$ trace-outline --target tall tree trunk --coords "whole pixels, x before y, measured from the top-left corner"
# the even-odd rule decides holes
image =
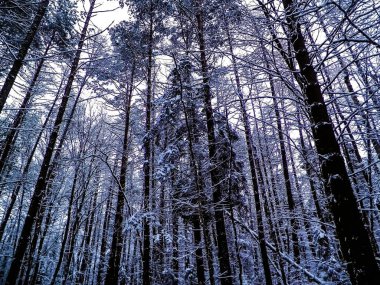
[[[236,59],[233,48],[233,44],[228,21],[225,15],[223,15],[224,19],[224,23],[226,31],[233,68],[235,78],[237,93],[240,104],[240,111],[242,115],[243,119],[244,131],[245,137],[252,182],[256,215],[256,221],[258,229],[259,244],[260,248],[261,258],[263,265],[265,280],[267,285],[272,285],[272,280],[267,249],[265,243],[265,235],[263,219],[262,204],[260,193],[259,184],[257,180],[258,178],[256,170],[260,165],[255,165],[254,158],[254,148],[249,119],[241,87],[240,78],[237,67]]]
[[[131,72],[130,84],[126,94],[125,103],[125,115],[124,136],[122,150],[122,154],[120,172],[120,177],[118,185],[118,192],[116,206],[116,211],[114,223],[114,229],[113,233],[111,249],[107,272],[105,280],[105,284],[117,284],[118,280],[120,264],[122,254],[123,244],[123,233],[124,209],[124,205],[126,182],[128,155],[129,136],[130,114],[133,86],[134,73],[135,65],[133,64]]]
[[[79,203],[79,206],[75,215],[75,219],[72,226],[69,231],[69,234],[67,246],[65,249],[64,256],[64,263],[62,271],[63,280],[60,282],[64,285],[68,282],[69,282],[70,276],[70,269],[72,258],[73,260],[75,244],[77,239],[77,235],[80,227],[80,214],[82,211],[84,205],[85,195],[85,191],[86,193],[85,189],[84,192]]]
[[[20,268],[30,237],[34,220],[40,207],[41,201],[44,197],[46,187],[48,182],[47,178],[51,161],[61,125],[62,124],[66,108],[70,95],[72,87],[79,64],[80,57],[86,36],[93,9],[96,0],[92,0],[81,34],[76,53],[72,63],[72,66],[58,113],[49,140],[36,185],[22,230],[15,254],[5,283],[7,285],[15,284],[18,277]]]
[[[76,108],[83,89],[87,80],[88,75],[86,74],[83,79],[81,84],[77,95],[73,105],[71,109],[70,113],[67,118],[67,122],[61,136],[55,153],[48,171],[47,178],[48,182],[45,189],[45,194],[41,203],[38,213],[37,217],[34,222],[35,223],[32,240],[30,244],[30,256],[32,256],[35,250],[39,236],[40,236],[45,215],[46,208],[51,208],[53,201],[51,201],[49,206],[46,206],[48,198],[50,197],[52,192],[53,182],[58,172],[58,165],[61,154],[63,149],[63,145],[66,139],[66,136],[70,128],[70,125],[75,113]],[[45,220],[45,228],[49,227],[50,219]],[[31,257],[28,263],[32,262]]]
[[[110,193],[107,199],[106,207],[105,212],[102,230],[101,241],[100,252],[99,257],[100,255],[100,259],[98,267],[98,271],[96,280],[96,284],[102,284],[102,276],[104,268],[106,261],[107,240],[108,234],[108,229],[111,217],[110,213],[112,204],[112,185],[109,189],[108,193]],[[116,162],[115,165],[116,167]],[[116,168],[115,166],[114,169]]]
[[[270,88],[272,96],[276,118],[276,122],[279,140],[282,168],[283,173],[286,192],[287,201],[289,209],[290,214],[291,234],[292,245],[295,262],[300,263],[300,252],[298,242],[298,237],[297,232],[299,228],[298,222],[297,222],[295,217],[296,213],[296,206],[291,185],[290,177],[289,173],[288,160],[286,153],[285,142],[283,130],[276,93],[274,85],[273,77],[269,74],[269,78]],[[264,58],[266,58],[266,50],[263,49]],[[267,68],[269,68],[269,64],[267,62]]]
[[[199,216],[195,214],[192,219],[193,225],[194,242],[196,247],[195,255],[196,261],[197,276],[198,282],[199,285],[205,285],[206,283],[204,266],[203,261],[203,251],[201,245],[200,247],[201,241],[201,227],[200,220]]]
[[[70,225],[72,213],[73,203],[77,182],[77,180],[79,172],[79,168],[77,166],[76,168],[73,181],[73,183],[71,189],[70,198],[68,207],[66,225],[64,230],[63,237],[61,242],[61,246],[59,254],[58,259],[50,284],[54,285],[57,277],[60,270],[63,259],[65,249],[68,235],[70,229]]]
[[[42,0],[39,5],[36,14],[30,27],[21,45],[11,68],[7,76],[0,92],[0,115],[2,111],[6,101],[12,88],[18,74],[20,70],[23,65],[24,60],[33,41],[38,30],[41,22],[45,14],[50,1],[51,0]]]
[[[321,225],[322,230],[327,231],[325,224],[326,222],[325,214],[322,209],[323,207],[321,206],[320,199],[317,192],[317,186],[314,180],[314,177],[312,172],[312,168],[313,166],[311,165],[306,146],[303,133],[299,114],[297,114],[298,121],[300,122],[298,129],[299,133],[301,150],[303,157],[305,165],[305,168],[308,179],[313,202],[315,207],[317,218],[322,222]]]
[[[340,150],[339,145],[335,136],[333,126],[326,107],[318,80],[317,75],[307,49],[305,41],[297,14],[298,8],[296,3],[292,0],[282,0],[285,9],[287,26],[289,30],[290,40],[294,49],[296,59],[300,69],[300,73],[303,78],[305,83],[300,86],[306,98],[306,103],[308,107],[312,124],[312,130],[318,155],[321,163],[321,170],[324,181],[326,194],[330,197],[330,208],[335,221],[338,238],[340,242],[344,259],[347,263],[347,267],[350,278],[352,284],[370,284],[375,280],[380,280],[380,274],[372,247],[356,202],[356,200]]]
[[[150,138],[151,124],[152,98],[153,88],[152,78],[153,60],[153,40],[154,32],[153,5],[152,0],[150,1],[149,26],[148,58],[147,69],[147,88],[145,122],[145,132],[146,136],[143,143],[144,153],[144,161],[143,165],[144,181],[143,190],[144,188],[143,201],[143,208],[145,213],[149,213],[151,178],[151,142]],[[150,221],[146,215],[143,220],[143,254],[142,258],[143,268],[143,285],[150,285],[151,281],[150,256]]]
[[[44,230],[42,231],[40,235],[36,236],[36,238],[39,238],[37,251],[35,251],[35,246],[30,246],[31,251],[32,255],[31,253],[28,263],[27,272],[26,272],[23,285],[31,285],[37,277],[38,273],[38,264],[40,263],[41,257],[41,253],[44,243],[45,239],[48,235],[48,230],[49,230],[52,218],[53,200],[49,205],[44,224],[45,226]],[[33,273],[32,278],[33,279],[29,280],[29,276],[32,270],[32,268],[36,271],[34,272]],[[35,257],[34,259],[33,257],[33,252]],[[37,241],[36,239],[36,243],[37,245]]]
[[[91,252],[92,252],[90,248],[91,244],[91,240],[93,233],[94,224],[96,208],[97,201],[97,197],[99,189],[95,189],[95,192],[92,198],[92,204],[89,210],[89,215],[88,224],[86,227],[83,247],[83,255],[76,278],[76,284],[85,284],[87,267],[88,268],[89,267],[89,263],[91,263]],[[99,181],[97,181],[96,185],[99,185]]]
[[[58,89],[57,95],[54,100],[48,114],[47,115],[44,123],[39,133],[25,165],[21,176],[21,180],[17,183],[12,193],[11,200],[1,222],[0,227],[0,241],[2,240],[3,234],[8,221],[12,211],[18,195],[24,183],[24,179],[26,178],[33,160],[33,158],[44,131],[49,121],[57,100],[58,100],[58,96],[61,86]],[[60,84],[63,85],[63,79]]]
[[[216,159],[216,148],[215,125],[213,115],[213,110],[211,102],[211,94],[206,53],[204,34],[203,0],[196,0],[196,20],[198,32],[197,36],[199,47],[201,68],[202,73],[204,105],[206,116],[208,147],[210,166],[211,182],[213,191],[212,195],[214,206],[218,248],[218,256],[220,272],[220,281],[221,285],[228,285],[233,283],[229,252],[226,231],[224,216],[224,208],[222,194],[222,190],[220,186],[220,182],[218,176],[218,169]]]
[[[183,69],[182,74],[179,70],[177,63],[175,62],[177,70],[175,79],[174,80],[174,86],[178,86],[180,87],[177,91],[183,109],[185,121],[190,160],[189,162],[193,178],[195,182],[197,213],[193,214],[192,217],[194,241],[196,246],[196,261],[198,284],[206,284],[206,281],[203,258],[203,250],[201,246],[201,242],[202,232],[205,233],[207,225],[204,218],[204,210],[207,206],[204,200],[204,183],[201,176],[199,168],[199,163],[196,157],[195,152],[194,144],[199,142],[195,134],[196,133],[195,118],[194,119],[195,112],[193,102],[191,102],[191,98],[184,98],[186,86],[190,86],[190,65],[186,65]],[[214,276],[211,255],[206,254],[209,265],[209,279],[211,284],[214,284]],[[208,244],[208,238],[205,234],[204,237],[205,243]]]

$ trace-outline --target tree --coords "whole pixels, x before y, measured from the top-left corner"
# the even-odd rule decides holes
[[[215,127],[213,109],[211,103],[211,93],[209,79],[210,81],[206,54],[206,49],[204,36],[204,20],[203,1],[195,1],[195,14],[197,26],[197,37],[199,48],[201,69],[202,71],[203,91],[204,105],[206,118],[208,145],[210,164],[210,172],[213,191],[213,200],[215,208],[215,217],[218,246],[218,257],[221,277],[220,278],[221,284],[232,284],[232,275],[226,231],[224,215],[222,192],[221,188],[219,184],[217,162],[215,161],[217,152],[216,146]]]
[[[112,239],[111,252],[108,268],[105,280],[105,284],[114,284],[118,283],[120,266],[123,247],[123,226],[124,216],[128,216],[124,212],[125,199],[126,195],[125,188],[126,190],[127,169],[129,144],[130,114],[132,98],[132,94],[134,89],[134,83],[136,75],[136,65],[139,58],[135,50],[141,48],[140,43],[142,39],[138,38],[133,39],[134,35],[139,33],[133,25],[128,27],[128,23],[122,22],[111,31],[114,46],[123,61],[122,66],[124,67],[121,72],[127,72],[129,76],[126,83],[125,98],[123,98],[124,128],[124,135],[121,156],[121,162],[118,186],[117,206],[114,223],[114,230]]]
[[[0,94],[0,113],[1,113],[14,83],[19,72],[23,64],[23,62],[34,39],[43,18],[47,10],[50,0],[42,0],[40,3],[35,16],[27,34],[21,44],[18,52],[14,60],[12,67],[9,72],[1,89]]]
[[[91,18],[95,3],[95,0],[92,0],[80,38],[77,51],[73,60],[71,69],[60,106],[55,120],[54,127],[51,133],[42,164],[37,182],[25,221],[22,230],[20,237],[5,284],[13,284],[17,281],[21,263],[24,257],[27,246],[29,242],[33,224],[33,221],[36,216],[41,204],[40,204],[45,196],[45,192],[48,181],[48,176],[50,164],[60,128],[62,123],[66,108],[69,99],[72,86],[77,70],[89,23]]]
[[[312,129],[317,151],[320,159],[321,167],[321,172],[324,179],[325,190],[330,199],[330,208],[337,226],[337,233],[341,246],[344,259],[348,262],[347,267],[352,284],[357,284],[368,283],[379,278],[380,273],[370,241],[357,206],[355,197],[341,153],[338,142],[335,137],[331,120],[328,114],[317,77],[305,43],[305,39],[302,33],[300,24],[295,12],[298,8],[296,3],[291,0],[284,0],[283,3],[286,13],[286,19],[287,27],[293,47],[295,55],[303,81],[301,87],[306,99],[306,103],[309,109],[310,117],[312,124]]]

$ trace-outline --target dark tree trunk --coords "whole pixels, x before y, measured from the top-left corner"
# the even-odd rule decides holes
[[[39,5],[37,12],[29,29],[21,45],[14,61],[13,65],[6,78],[3,86],[0,92],[0,113],[2,112],[3,108],[11,90],[18,74],[20,70],[23,65],[23,62],[33,41],[38,30],[41,22],[45,14],[50,1],[51,0],[42,0]]]
[[[326,194],[328,195],[330,207],[336,226],[337,233],[350,278],[352,284],[371,284],[375,280],[380,280],[380,273],[376,261],[374,252],[357,205],[356,200],[340,150],[337,140],[334,134],[334,129],[325,104],[315,70],[308,52],[297,14],[297,8],[296,3],[292,0],[282,0],[286,13],[286,19],[289,32],[291,38],[289,39],[293,46],[296,59],[300,69],[300,73],[304,80],[304,84],[301,87],[306,99],[312,124],[312,130],[318,155],[320,159],[322,176],[324,180]]]
[[[102,273],[103,275],[104,266],[106,262],[107,239],[108,235],[108,229],[110,221],[111,216],[110,214],[112,203],[112,188],[110,187],[108,192],[110,193],[106,204],[105,215],[103,223],[101,242],[100,251],[100,259],[98,269],[96,284],[102,284]],[[116,168],[115,166],[114,169]]]
[[[201,285],[205,285],[206,283],[204,266],[203,261],[203,251],[201,245],[201,229],[200,220],[198,215],[194,215],[192,220],[193,222],[193,227],[194,241],[196,248],[195,254],[196,256],[196,264],[197,274],[198,284]]]
[[[151,281],[150,280],[150,237],[150,224],[149,219],[145,217],[143,222],[144,226],[144,232],[143,255],[143,285],[149,285]],[[150,185],[150,159],[151,153],[150,140],[147,136],[144,143],[144,174],[144,209],[147,213],[149,211]],[[146,133],[149,134],[150,127],[150,123],[146,123]],[[146,116],[146,120],[150,119],[150,112],[147,111]],[[151,101],[147,99],[147,105],[151,105]]]
[[[251,129],[245,103],[242,92],[241,87],[240,78],[237,67],[236,59],[234,54],[232,38],[229,29],[229,25],[225,16],[224,17],[224,22],[228,40],[229,50],[231,55],[234,73],[236,84],[237,94],[239,99],[240,105],[240,111],[243,117],[244,131],[247,149],[253,189],[256,214],[256,221],[258,229],[259,244],[260,248],[261,258],[263,265],[265,280],[267,285],[272,285],[272,280],[267,250],[265,243],[265,236],[262,210],[260,192],[257,173],[255,169],[260,167],[260,165],[255,165],[254,160],[254,150],[253,141],[251,133]],[[232,214],[232,208],[231,211]]]
[[[24,119],[27,112],[28,106],[33,95],[34,88],[36,84],[45,61],[45,58],[51,46],[51,44],[54,38],[54,31],[42,57],[39,61],[31,82],[26,94],[13,122],[10,127],[9,131],[7,134],[5,141],[2,146],[2,149],[0,155],[0,175],[3,171],[9,155],[17,139],[18,133],[19,133],[19,129]]]
[[[53,201],[51,201],[49,206],[47,207],[48,199],[51,195],[52,187],[53,187],[52,183],[55,179],[58,172],[58,165],[61,154],[63,149],[63,145],[65,141],[68,132],[70,128],[70,124],[74,115],[78,101],[86,82],[87,74],[83,80],[70,113],[67,118],[67,122],[63,131],[55,153],[50,166],[48,170],[47,179],[48,182],[45,188],[45,193],[39,209],[37,217],[34,222],[35,224],[32,240],[30,244],[30,248],[31,256],[34,251],[37,244],[38,239],[42,229],[43,219],[45,215],[46,208],[51,208]],[[49,227],[49,223],[45,222],[45,227]],[[31,259],[28,260],[31,262]]]
[[[73,225],[69,231],[68,243],[64,253],[64,262],[62,275],[63,277],[62,283],[63,285],[69,282],[70,276],[70,270],[71,262],[73,258],[75,245],[77,237],[78,232],[80,227],[80,217],[79,213],[81,213],[84,204],[85,194],[86,193],[82,193],[82,198],[80,202],[79,207],[75,216],[75,221],[74,219]]]
[[[223,285],[228,285],[233,283],[229,252],[226,231],[224,216],[224,209],[221,186],[218,176],[218,171],[216,159],[216,148],[215,125],[213,115],[213,110],[211,102],[211,93],[209,80],[208,67],[205,45],[204,34],[203,0],[196,0],[196,7],[197,10],[196,15],[197,27],[198,31],[197,36],[199,47],[201,68],[202,72],[203,87],[204,105],[206,117],[208,145],[208,149],[210,162],[211,180],[213,192],[213,198],[214,206],[218,248],[218,254],[220,273],[220,283]]]
[[[105,284],[117,284],[118,282],[119,271],[124,239],[123,238],[124,205],[126,182],[128,155],[129,136],[130,114],[133,86],[134,70],[135,66],[133,65],[131,72],[130,84],[127,91],[127,95],[125,99],[125,115],[124,136],[122,154],[120,173],[120,177],[118,187],[117,204],[115,217],[114,224],[114,228],[109,262],[108,264],[108,268],[105,280]]]
[[[40,262],[41,257],[41,253],[44,243],[45,239],[48,235],[48,230],[49,230],[52,217],[52,211],[53,207],[51,202],[50,204],[46,216],[44,225],[44,229],[38,237],[39,237],[37,250],[36,252],[35,249],[36,245],[30,247],[31,251],[31,253],[35,254],[35,259],[33,259],[33,255],[31,254],[31,255],[28,261],[28,266],[26,274],[23,285],[29,285],[33,284],[33,283],[37,277],[38,273],[38,265]],[[33,279],[29,280],[29,276],[32,270],[32,266],[34,268],[35,272],[33,272],[32,278]],[[36,239],[36,243],[37,245],[37,241]]]
[[[204,200],[204,183],[201,176],[199,168],[199,163],[197,160],[195,153],[194,144],[198,142],[198,140],[195,134],[197,132],[194,115],[195,114],[194,105],[190,102],[191,98],[184,98],[185,86],[190,86],[190,66],[187,66],[187,69],[182,73],[178,71],[173,85],[181,87],[176,91],[181,100],[181,104],[183,109],[186,127],[189,152],[190,166],[195,183],[196,193],[197,214],[192,215],[193,229],[194,239],[196,247],[196,261],[198,284],[206,284],[203,256],[203,250],[201,246],[201,234],[207,232],[205,228],[206,228],[204,216],[204,210],[207,206]],[[210,284],[214,284],[214,276],[211,255],[206,254],[209,265],[209,274]],[[205,244],[208,244],[208,236],[204,235]],[[177,64],[175,68],[178,68]]]
[[[91,252],[92,252],[90,248],[91,244],[91,240],[93,232],[95,216],[97,200],[97,197],[99,189],[96,189],[92,199],[93,199],[91,207],[90,207],[88,215],[90,216],[88,220],[88,225],[86,226],[85,237],[84,239],[82,249],[83,247],[83,255],[77,275],[76,280],[76,284],[85,284],[86,277],[86,273],[87,269],[91,263]],[[96,181],[99,183],[96,183],[98,186],[100,181]]]
[[[299,228],[299,226],[295,218],[296,212],[295,213],[296,207],[292,190],[289,172],[288,161],[286,153],[284,134],[283,131],[280,114],[272,76],[269,73],[269,79],[272,96],[273,101],[276,119],[277,128],[279,140],[282,165],[283,169],[282,168],[284,178],[286,193],[287,200],[290,214],[290,219],[291,229],[290,227],[291,235],[293,252],[295,260],[298,264],[300,261],[300,249],[299,249],[297,232]],[[264,53],[265,56],[265,50]]]
[[[172,252],[173,250],[172,257],[172,262],[173,280],[173,284],[176,285],[178,284],[179,270],[179,245],[178,226],[179,228],[178,222],[178,218],[176,217],[174,217],[173,226],[173,244],[172,242],[173,247]]]
[[[24,179],[25,179],[29,171],[30,166],[33,160],[34,155],[36,151],[41,138],[44,131],[52,113],[54,109],[56,102],[58,99],[58,93],[57,91],[57,95],[51,107],[43,125],[39,133],[32,149],[30,153],[27,161],[24,167],[20,182],[18,182],[14,189],[12,193],[11,200],[1,222],[0,227],[0,241],[2,240],[3,234],[8,221],[12,211],[18,195],[24,183]],[[62,80],[61,85],[63,82]]]
[[[312,193],[312,198],[315,208],[318,219],[322,222],[321,224],[321,228],[326,232],[327,232],[326,225],[325,227],[326,220],[325,215],[322,209],[322,207],[320,203],[320,199],[317,192],[317,186],[314,180],[314,176],[312,172],[312,166],[311,164],[308,156],[301,125],[299,125],[298,130],[299,130],[300,144],[305,166],[306,173],[308,178],[310,189],[311,195]],[[300,120],[300,116],[298,116],[299,122]]]
[[[79,170],[77,167],[74,176],[73,183],[71,189],[70,198],[68,207],[66,224],[63,236],[61,243],[61,247],[58,258],[57,264],[56,264],[54,273],[50,283],[52,285],[54,285],[57,277],[60,270],[63,259],[65,247],[66,247],[67,238],[69,233],[72,212],[73,202],[75,194],[76,187]]]
[[[49,140],[43,160],[39,175],[27,214],[13,259],[5,284],[15,284],[18,277],[21,264],[25,254],[26,249],[30,239],[33,223],[45,194],[46,187],[48,183],[48,176],[51,159],[53,155],[54,149],[63,120],[66,108],[70,95],[72,87],[79,64],[80,57],[94,6],[96,0],[92,0],[80,38],[77,51],[73,60],[71,69],[62,100]]]
[[[81,94],[87,80],[87,75],[85,75],[80,87],[72,108],[70,113],[67,118],[67,122],[63,131],[55,153],[50,166],[48,170],[47,179],[48,182],[45,189],[45,192],[37,217],[34,222],[35,224],[32,240],[30,244],[30,256],[32,256],[35,250],[37,243],[39,237],[41,233],[43,223],[43,219],[45,215],[46,208],[51,209],[53,201],[51,201],[49,206],[46,206],[48,202],[47,200],[51,195],[52,187],[53,187],[52,183],[55,179],[58,172],[58,165],[61,154],[63,149],[63,145],[65,141],[68,132],[70,128],[70,124],[75,113],[76,107],[78,103]],[[48,228],[50,224],[50,219],[49,215],[45,222],[45,228]],[[32,258],[29,258],[29,265],[32,261]]]
[[[144,161],[143,165],[144,181],[143,190],[144,188],[143,203],[143,208],[145,213],[149,213],[151,178],[151,141],[150,137],[151,125],[152,98],[153,88],[152,78],[153,60],[153,40],[154,32],[153,5],[152,0],[150,2],[149,25],[148,59],[147,72],[147,88],[145,122],[145,132],[146,136],[143,143],[144,151]],[[150,222],[146,216],[143,220],[143,254],[142,258],[143,270],[143,285],[150,285],[151,281],[150,256]]]

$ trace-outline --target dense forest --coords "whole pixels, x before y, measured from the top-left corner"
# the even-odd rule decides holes
[[[380,285],[380,1],[374,0],[0,0],[0,284],[14,285],[45,284],[135,284],[268,285],[329,284]]]

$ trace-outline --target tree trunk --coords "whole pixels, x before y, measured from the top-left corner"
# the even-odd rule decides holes
[[[53,156],[54,149],[63,120],[66,108],[70,95],[72,87],[79,64],[80,57],[86,36],[93,9],[96,0],[92,0],[80,38],[77,51],[73,60],[72,66],[58,113],[49,140],[43,160],[36,186],[32,197],[27,216],[26,217],[14,256],[5,284],[10,285],[15,284],[18,277],[19,272],[22,260],[24,257],[25,253],[30,237],[34,220],[40,207],[41,201],[44,197],[46,187],[48,182],[47,177],[52,156]],[[48,2],[50,1],[44,1],[43,3]]]
[[[45,58],[50,48],[55,35],[54,31],[42,57],[39,61],[31,82],[26,94],[13,122],[9,129],[10,129],[2,146],[2,149],[0,155],[0,174],[3,172],[5,164],[6,164],[9,154],[13,147],[17,139],[18,133],[19,133],[19,129],[24,119],[27,112],[28,106],[33,95],[34,88],[36,84],[45,61]]]
[[[88,220],[88,224],[86,227],[83,247],[83,255],[78,272],[77,273],[76,280],[76,284],[85,284],[86,277],[86,273],[89,263],[91,263],[91,255],[92,250],[90,248],[91,244],[91,240],[93,232],[95,216],[97,200],[97,197],[99,189],[96,189],[92,199],[93,199],[91,207],[90,207],[88,215],[90,216]],[[97,181],[96,185],[99,185],[99,181]],[[105,283],[108,284],[110,283]]]
[[[151,176],[151,141],[150,137],[151,125],[152,98],[153,88],[152,78],[153,60],[153,40],[154,32],[153,5],[152,0],[150,1],[149,26],[148,58],[147,69],[147,90],[145,116],[145,132],[146,136],[143,143],[144,153],[144,161],[143,165],[144,181],[143,187],[144,191],[143,200],[143,209],[146,214],[148,213],[150,208],[149,204],[150,198]],[[148,218],[144,216],[143,223],[143,256],[142,260],[143,268],[143,285],[150,285],[151,281],[150,257],[150,222]]]
[[[77,181],[79,170],[77,167],[74,176],[73,183],[71,189],[70,198],[68,207],[66,224],[63,236],[61,243],[61,247],[58,258],[57,264],[56,264],[54,273],[50,283],[52,285],[56,284],[55,283],[56,277],[57,277],[60,270],[63,259],[64,253],[65,248],[70,227],[70,223],[71,219],[73,203],[77,182]]]
[[[27,161],[24,167],[20,182],[18,182],[14,189],[12,193],[11,200],[1,222],[0,227],[0,241],[2,240],[3,234],[7,223],[9,219],[10,215],[12,211],[18,195],[24,183],[24,179],[26,178],[29,171],[29,168],[33,160],[34,155],[36,151],[41,138],[44,131],[52,113],[54,109],[57,99],[58,101],[58,96],[60,89],[61,88],[59,88],[56,96],[51,107],[43,125],[39,133],[32,149],[30,153]],[[62,85],[63,81],[63,79],[61,83]]]
[[[298,263],[300,262],[300,251],[299,249],[297,232],[299,228],[299,226],[295,218],[296,212],[296,207],[293,195],[289,173],[288,160],[286,153],[285,142],[284,136],[278,104],[277,99],[275,92],[273,79],[271,75],[269,75],[269,79],[272,96],[274,107],[275,112],[278,135],[279,139],[281,159],[282,163],[282,168],[284,178],[286,193],[287,200],[289,209],[290,219],[291,229],[290,227],[293,252],[295,261]]]
[[[296,59],[300,69],[300,73],[303,78],[305,83],[300,86],[306,98],[306,103],[308,107],[312,124],[312,130],[318,155],[321,163],[321,170],[324,181],[326,193],[329,197],[330,208],[335,221],[338,238],[340,242],[344,259],[348,263],[347,267],[350,278],[352,284],[370,284],[375,280],[380,280],[380,274],[372,247],[356,202],[356,200],[340,150],[337,140],[334,134],[334,129],[327,111],[315,70],[308,52],[297,14],[297,8],[296,3],[292,0],[282,0],[286,13],[286,19],[292,45],[294,49]]]
[[[37,32],[41,22],[45,14],[50,1],[51,0],[42,0],[39,5],[38,9],[31,25],[21,45],[14,61],[13,65],[6,78],[3,86],[0,92],[0,115],[2,111],[6,101],[12,88],[18,74],[23,64],[24,60],[33,41]]]
[[[201,245],[201,229],[200,220],[198,215],[193,215],[193,220],[192,218],[193,226],[194,241],[196,248],[195,252],[196,262],[197,275],[198,283],[200,285],[205,285],[206,283],[204,266],[203,261],[203,251]]]
[[[240,111],[242,115],[243,119],[244,131],[248,156],[249,165],[251,174],[252,184],[254,196],[255,209],[256,213],[256,223],[258,228],[259,244],[260,248],[261,258],[263,265],[265,279],[266,285],[272,285],[272,280],[267,249],[265,243],[265,235],[262,210],[260,192],[257,173],[256,172],[256,168],[259,168],[259,165],[255,165],[254,158],[255,157],[254,150],[253,140],[251,134],[251,129],[245,103],[242,92],[241,87],[240,78],[237,67],[236,59],[234,54],[232,38],[230,33],[228,21],[224,14],[224,22],[232,61],[234,74],[236,83],[237,94],[239,99],[240,105]]]
[[[213,115],[213,110],[211,102],[211,94],[205,45],[204,34],[203,2],[202,0],[201,0],[196,0],[196,20],[198,32],[197,36],[199,47],[203,86],[204,105],[206,116],[208,147],[210,166],[211,182],[213,191],[212,195],[214,206],[218,248],[218,254],[220,273],[220,283],[223,285],[228,285],[233,283],[229,253],[224,216],[224,209],[221,186],[218,176],[218,169],[216,159],[216,149],[215,126]]]
[[[106,261],[106,257],[108,230],[109,225],[111,216],[110,214],[112,203],[112,188],[110,187],[108,192],[110,193],[108,198],[107,199],[107,200],[103,224],[101,240],[100,252],[99,257],[100,255],[100,259],[98,267],[98,271],[96,280],[96,284],[102,284],[102,275]],[[116,162],[115,165],[116,167]],[[114,169],[116,168],[115,166]]]
[[[128,155],[129,136],[130,114],[133,87],[134,71],[135,67],[133,63],[129,85],[129,86],[125,100],[125,114],[124,137],[122,151],[122,155],[120,171],[120,177],[118,186],[118,192],[116,205],[116,211],[114,223],[114,228],[109,262],[108,264],[108,268],[105,280],[105,284],[117,284],[118,282],[119,271],[123,245],[123,232],[124,210],[124,205],[126,182]]]

